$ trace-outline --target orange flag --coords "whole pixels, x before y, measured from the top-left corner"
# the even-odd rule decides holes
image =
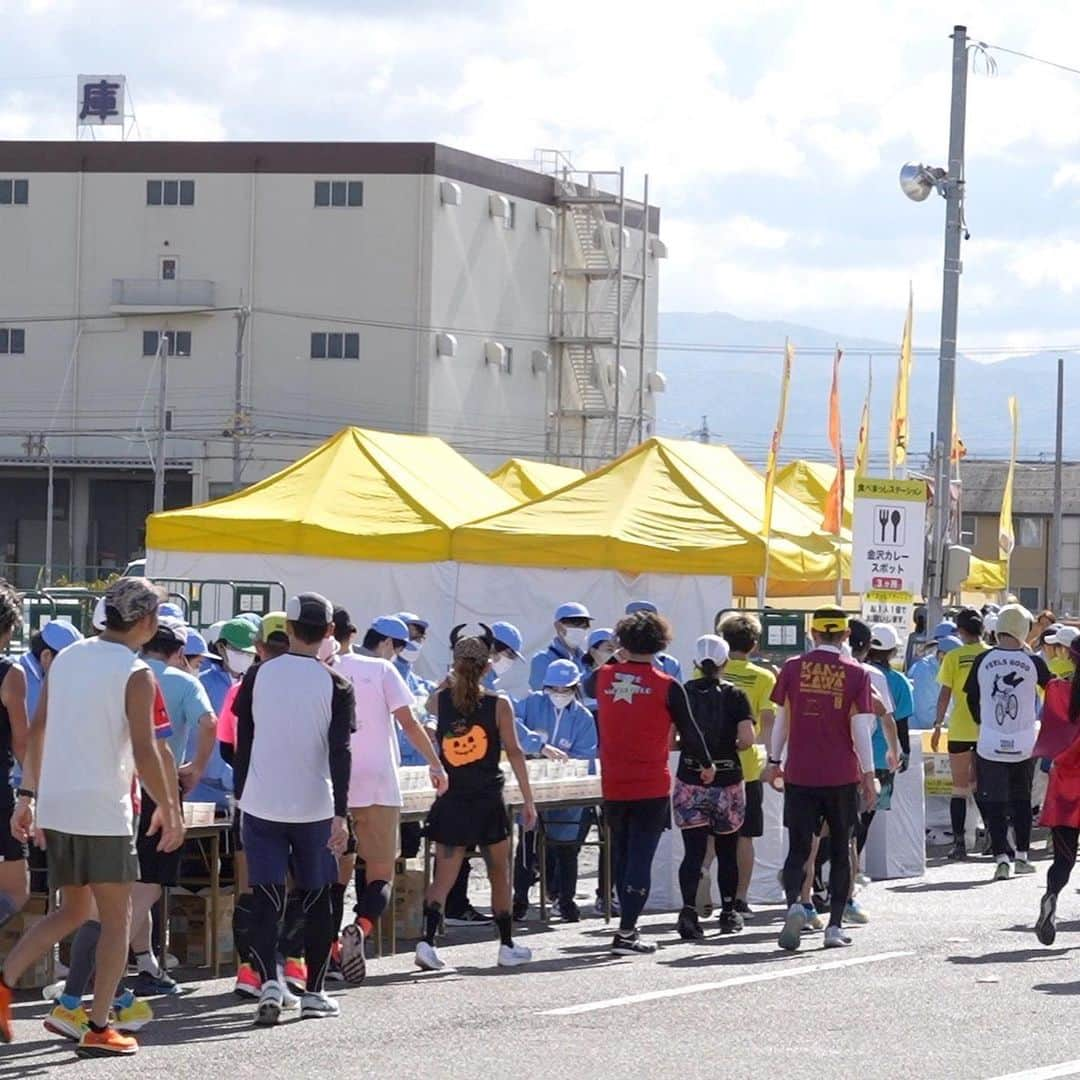
[[[840,406],[839,376],[842,353],[838,346],[834,359],[832,383],[829,397],[828,436],[836,457],[836,476],[826,498],[823,527],[826,532],[839,535],[842,529],[846,477],[842,438],[842,428]]]

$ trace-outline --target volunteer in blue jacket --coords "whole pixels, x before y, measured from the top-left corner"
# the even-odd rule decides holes
[[[577,696],[582,674],[571,660],[555,660],[549,666],[543,680],[543,690],[529,694],[514,705],[519,744],[527,755],[561,761],[569,759],[594,760],[597,753],[596,721]],[[547,870],[549,881],[554,878],[552,893],[557,893],[559,910],[564,921],[580,922],[580,911],[575,901],[578,874],[579,840],[585,809],[572,807],[544,811],[540,819],[546,838],[558,846],[550,847]],[[528,911],[528,892],[536,878],[535,832],[523,833],[515,864],[515,914],[520,919]]]
[[[510,672],[514,664],[522,660],[523,637],[517,627],[507,622],[492,622],[491,629],[493,641],[490,668],[482,683],[485,689],[495,692],[502,677]]]
[[[217,810],[227,809],[230,795],[233,791],[233,769],[222,758],[217,740],[199,782],[187,797],[190,802],[213,802]],[[218,694],[212,694],[202,673],[202,664],[212,664],[218,671],[222,671],[215,654],[210,652],[206,641],[198,631],[189,628],[183,656],[189,673],[199,679],[208,697],[215,716],[219,715],[228,686]],[[201,735],[197,727],[190,734],[185,760],[194,762],[198,756]],[[230,683],[231,677],[222,672]]]
[[[595,721],[598,709],[597,700],[585,689],[593,684],[592,675],[602,667],[613,660],[618,645],[613,628],[598,628],[590,632],[585,659],[586,675],[582,683],[581,691],[584,704],[590,711]],[[595,909],[597,914],[606,915],[610,904],[611,913],[617,917],[619,913],[618,899],[607,886],[606,862],[601,858],[598,869]],[[602,808],[586,810],[586,820],[582,827],[582,839],[586,836],[594,823],[602,836],[604,831]]]
[[[654,658],[654,663],[657,668],[681,683],[683,679],[681,665],[677,658],[663,651]],[[629,616],[639,612],[646,612],[654,614],[660,614],[658,607],[654,603],[644,600],[637,600],[629,602],[625,609],[625,614]]]
[[[396,617],[406,625],[410,636],[405,646],[394,661],[395,666],[407,683],[413,671],[413,666],[420,657],[426,640],[429,627],[429,623],[417,615],[410,612],[399,612]]]
[[[583,676],[586,672],[584,661],[584,650],[587,644],[588,633],[593,619],[585,605],[578,602],[568,602],[559,606],[555,613],[554,620],[555,637],[546,649],[534,655],[531,662],[529,685],[532,691],[542,690],[548,667],[555,660],[572,660]]]
[[[617,644],[613,629],[609,628],[598,628],[589,634],[584,662],[586,677],[611,660],[617,648]],[[597,707],[595,699],[586,694],[583,698],[585,704],[595,716]]]
[[[25,675],[27,687],[26,705],[28,718],[32,721],[45,677],[54,658],[65,647],[83,639],[82,633],[68,621],[51,620],[30,637],[29,650],[17,661]]]

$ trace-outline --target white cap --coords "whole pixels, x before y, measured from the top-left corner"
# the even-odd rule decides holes
[[[1056,628],[1052,628],[1053,632],[1047,634],[1044,640],[1048,643],[1065,647],[1071,646],[1080,636],[1080,631],[1077,627],[1061,625],[1057,625]]]
[[[986,614],[983,619],[983,628],[985,633],[996,633],[998,624],[998,617],[997,613],[991,611]]]
[[[698,639],[695,645],[695,658],[698,663],[704,660],[711,660],[718,666],[722,666],[727,663],[730,653],[729,646],[723,638],[715,635],[704,635]]]
[[[103,595],[98,598],[92,614],[92,624],[95,629],[102,632],[106,627],[105,599]]]
[[[876,650],[891,651],[899,646],[899,637],[894,627],[887,624],[876,624],[871,627],[871,647]]]

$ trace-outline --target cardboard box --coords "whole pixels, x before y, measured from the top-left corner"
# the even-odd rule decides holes
[[[234,958],[232,923],[235,901],[232,891],[223,891],[219,896],[217,928],[212,925],[211,916],[210,889],[194,890],[180,889],[170,890],[169,901],[170,951],[186,966],[208,966],[211,962],[211,943],[215,934],[221,964],[231,963]]]
[[[184,824],[187,828],[214,825],[216,808],[213,802],[196,802],[190,803],[186,802],[182,804]]]
[[[421,861],[398,860],[390,905],[380,921],[384,949],[388,950],[392,927],[397,938],[405,940],[418,940],[423,934],[424,875]]]
[[[46,916],[48,905],[48,897],[36,894],[30,897],[21,912],[6,923],[0,930],[0,956],[6,956],[24,933]],[[54,950],[50,949],[47,954],[26,971],[16,985],[16,989],[41,989],[54,981]]]

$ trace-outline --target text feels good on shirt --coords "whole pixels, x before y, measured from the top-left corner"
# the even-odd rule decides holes
[[[871,686],[869,674],[860,664],[834,651],[816,649],[785,663],[771,697],[775,705],[786,707],[788,719],[788,741],[785,778],[793,784],[816,787],[832,787],[859,782],[860,770],[851,730],[852,715],[872,713]]]
[[[49,671],[46,728],[38,795],[38,827],[83,836],[132,836],[133,818],[131,795],[134,764],[126,706],[126,687],[132,675],[148,666],[124,645],[97,637],[74,643],[56,656]]]
[[[1038,714],[1038,686],[1049,681],[1049,673],[1043,661],[1023,651],[994,648],[980,656],[971,671],[969,678],[975,685],[969,687],[969,699],[976,708],[980,723],[977,747],[978,756],[988,760],[1005,761],[1021,761],[1029,758],[1035,743]]]
[[[402,799],[397,771],[400,762],[399,749],[393,712],[398,709],[411,707],[415,698],[394,665],[385,660],[353,654],[339,657],[335,670],[353,685],[355,697],[355,728],[351,737],[352,763],[349,791],[349,804],[352,809],[370,806],[402,806]]]

